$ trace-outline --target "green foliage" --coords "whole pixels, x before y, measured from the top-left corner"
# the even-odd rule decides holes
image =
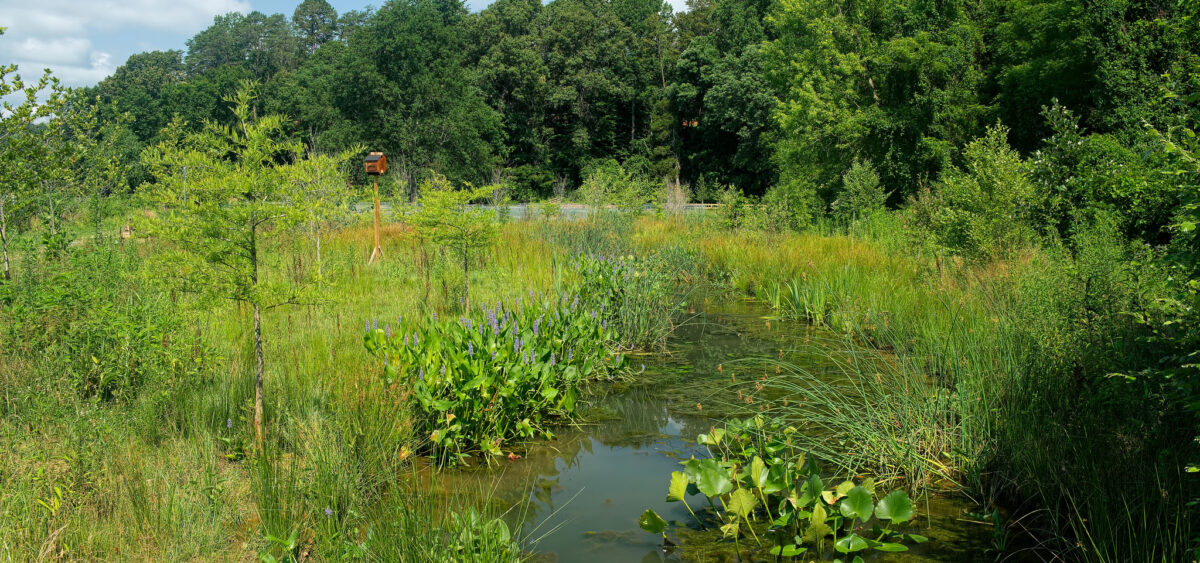
[[[883,189],[880,183],[879,177],[869,161],[856,160],[850,168],[842,175],[842,188],[837,197],[832,203],[831,207],[833,216],[848,224],[868,217],[884,210],[888,195]]]
[[[39,358],[39,369],[82,397],[103,401],[134,401],[145,388],[156,389],[170,380],[185,380],[202,377],[210,366],[206,351],[187,330],[183,317],[167,295],[150,291],[142,272],[144,261],[133,248],[102,245],[68,251],[60,260],[35,262],[11,287],[8,296],[0,299],[0,325],[6,353]]]
[[[142,186],[141,195],[160,214],[146,223],[150,233],[173,244],[173,250],[159,257],[170,262],[168,269],[184,288],[221,298],[243,300],[266,308],[298,299],[294,284],[259,277],[260,254],[272,239],[305,219],[306,183],[291,175],[330,162],[322,160],[303,165],[278,163],[276,159],[302,153],[301,147],[281,138],[282,119],[278,116],[251,117],[252,89],[244,88],[229,99],[239,120],[239,126],[230,129],[211,123],[201,132],[185,134],[182,122],[175,122],[165,133],[165,141],[147,150],[144,157],[156,181]]]
[[[428,435],[428,453],[444,462],[461,463],[473,452],[499,456],[510,442],[552,436],[549,427],[556,418],[569,417],[574,411],[582,383],[621,368],[621,357],[607,353],[615,333],[593,307],[599,303],[577,293],[544,297],[517,305],[484,307],[480,314],[453,320],[405,323],[399,318],[394,335],[389,326],[371,328],[364,337],[364,347],[381,363],[385,387],[397,384],[396,392],[412,393],[422,414],[417,435]]]
[[[684,471],[672,473],[667,501],[683,502],[702,527],[718,527],[725,538],[739,539],[744,534],[751,535],[760,546],[767,540],[772,555],[798,555],[812,548],[819,554],[831,534],[834,549],[841,553],[854,553],[872,549],[885,552],[905,551],[909,548],[902,542],[919,543],[927,540],[922,536],[906,533],[901,526],[914,518],[913,505],[905,491],[893,491],[878,499],[873,478],[857,484],[848,480],[827,488],[816,466],[794,448],[792,437],[798,430],[777,420],[758,417],[732,422],[697,437],[697,442],[706,446],[713,456],[702,460],[691,459],[681,462]],[[653,510],[647,510],[638,523],[647,532],[665,535],[667,524]],[[697,514],[688,503],[688,496],[700,494],[710,505]],[[760,539],[754,530],[760,517],[767,523],[766,537]],[[858,535],[869,521],[874,523],[872,532],[867,536]]]
[[[436,174],[421,185],[417,208],[406,211],[406,217],[418,230],[421,235],[449,249],[459,257],[464,279],[464,308],[470,310],[470,275],[469,267],[473,254],[491,246],[496,236],[497,220],[494,211],[468,207],[471,202],[492,197],[494,186],[476,188],[468,184],[462,190],[455,190],[445,178]]]
[[[969,143],[964,151],[965,167],[948,170],[934,193],[925,192],[914,206],[914,211],[927,226],[941,246],[974,258],[1001,258],[1032,243],[1034,234],[1030,214],[1035,194],[1028,163],[1006,143],[1007,128],[998,125],[989,129],[986,135]]]
[[[612,158],[594,164],[585,170],[583,183],[574,196],[597,212],[609,203],[615,205],[620,212],[631,215],[640,215],[644,210],[645,205],[653,201],[656,194],[657,182],[639,173],[631,166],[624,166]]]

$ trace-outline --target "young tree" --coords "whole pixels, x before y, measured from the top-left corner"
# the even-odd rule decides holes
[[[0,66],[0,100],[14,94],[15,101],[4,101],[0,107],[0,246],[2,254],[3,279],[12,279],[9,253],[10,225],[19,225],[29,212],[36,208],[38,191],[52,163],[53,152],[50,148],[53,128],[35,123],[41,119],[52,117],[62,105],[62,95],[57,80],[47,70],[37,83],[25,83],[17,73],[17,65]],[[39,101],[39,97],[49,94],[47,98]],[[0,26],[0,36],[6,29]]]
[[[321,247],[324,227],[350,216],[350,193],[347,186],[347,172],[343,166],[353,155],[362,153],[364,149],[360,146],[356,146],[336,155],[313,155],[306,159],[295,164],[292,171],[288,176],[289,181],[295,183],[297,192],[304,195],[302,207],[308,232],[315,244],[317,273],[316,281],[319,286],[323,278]]]
[[[276,115],[257,118],[251,105],[255,98],[252,85],[246,83],[230,99],[237,122],[229,128],[211,122],[199,133],[185,134],[183,121],[176,119],[164,133],[165,140],[146,150],[144,157],[157,182],[143,186],[142,192],[158,214],[149,223],[149,233],[170,243],[171,250],[163,253],[164,271],[172,272],[185,290],[249,304],[253,309],[253,338],[256,358],[254,420],[257,443],[261,448],[263,437],[263,386],[264,360],[261,312],[282,305],[299,303],[306,285],[271,279],[263,268],[264,253],[271,241],[287,235],[288,229],[305,221],[305,183],[292,178],[305,167],[301,143],[287,141],[283,133],[284,118]]]
[[[491,196],[494,186],[476,188],[468,184],[461,190],[455,190],[446,178],[436,174],[422,185],[417,209],[410,214],[409,220],[418,230],[420,234],[449,249],[460,258],[464,277],[464,308],[470,310],[469,289],[469,271],[470,259],[474,253],[491,245],[497,235],[497,224],[495,214],[492,210],[474,209],[467,206],[474,201],[485,200]]]

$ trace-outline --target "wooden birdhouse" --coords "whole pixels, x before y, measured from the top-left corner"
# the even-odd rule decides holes
[[[370,152],[365,159],[365,169],[367,174],[372,175],[381,175],[385,173],[387,168],[387,163],[386,156],[381,152]]]

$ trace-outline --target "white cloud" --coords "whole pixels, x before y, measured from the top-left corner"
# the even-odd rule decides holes
[[[0,63],[14,62],[20,65],[22,74],[29,78],[40,75],[41,69],[49,67],[64,84],[74,86],[93,84],[107,76],[132,53],[123,51],[141,47],[146,42],[132,42],[116,51],[92,44],[95,32],[112,33],[133,37],[146,32],[164,32],[186,38],[210,25],[214,16],[231,12],[249,12],[250,6],[247,0],[51,0],[39,2],[35,0],[0,0],[0,27],[7,27],[6,35],[0,36]]]

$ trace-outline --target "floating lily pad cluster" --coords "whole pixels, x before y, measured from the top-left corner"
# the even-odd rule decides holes
[[[672,472],[666,500],[670,502],[682,502],[701,527],[718,527],[724,536],[738,544],[746,536],[773,555],[792,557],[812,551],[822,555],[829,545],[838,553],[853,554],[870,550],[893,552],[908,550],[908,544],[926,542],[926,537],[905,532],[897,527],[911,521],[915,515],[911,500],[904,491],[878,492],[873,479],[845,480],[835,484],[823,480],[815,464],[793,451],[790,438],[796,429],[759,416],[743,421],[736,421],[698,436],[697,441],[708,448],[713,457],[682,462],[683,470]],[[664,534],[669,524],[652,510],[646,510],[639,520],[640,527],[651,533]],[[687,499],[699,494],[708,505],[696,511]]]

